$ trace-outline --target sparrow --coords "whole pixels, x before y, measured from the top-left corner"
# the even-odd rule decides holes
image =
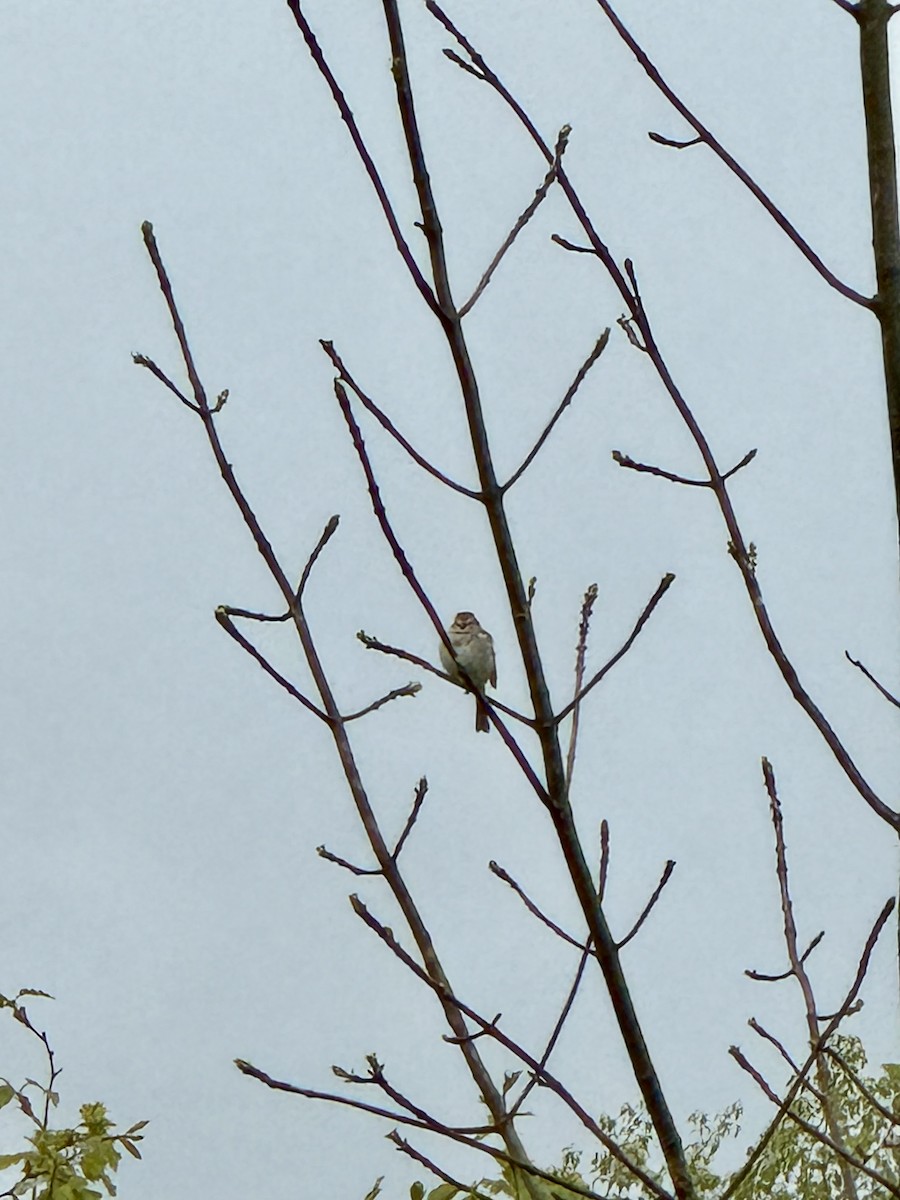
[[[457,614],[447,632],[457,660],[468,676],[471,684],[482,691],[489,681],[495,688],[497,681],[493,638],[480,624],[473,613],[465,611]],[[469,688],[469,683],[461,675],[456,662],[442,641],[439,648],[442,666],[448,675],[461,686]],[[476,701],[476,731],[490,732],[490,726],[487,714]]]

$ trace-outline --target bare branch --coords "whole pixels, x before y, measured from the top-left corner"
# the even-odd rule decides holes
[[[268,661],[237,628],[231,619],[229,610],[221,605],[214,613],[217,622],[251,657],[255,659],[267,674],[282,688],[309,711],[326,723],[331,723],[332,718],[299,691],[296,687],[271,665]]]
[[[557,724],[562,721],[626,654],[633,644],[664,594],[675,580],[675,574],[666,573],[623,645],[591,679],[581,690],[575,698],[558,713],[555,719]]]
[[[540,1083],[555,1093],[614,1158],[629,1170],[658,1200],[673,1200],[672,1196],[644,1171],[629,1160],[627,1156],[563,1085],[521,1046],[501,1031],[495,1022],[489,1022],[447,989],[442,989],[396,940],[389,928],[383,925],[373,917],[359,897],[350,896],[351,905],[358,916],[407,967],[419,979],[476,1024],[483,1031],[512,1053],[539,1077]],[[406,1124],[415,1123],[407,1119]]]
[[[565,1023],[571,1011],[588,963],[593,956],[593,952],[589,942],[583,949],[573,982],[544,1050],[539,1061],[541,1068],[545,1067],[561,1035]],[[532,1073],[528,1082],[525,1086],[511,1109],[511,1116],[519,1113],[527,1097],[534,1088],[539,1085],[540,1079],[538,1074]]]
[[[530,912],[565,942],[580,950],[584,950],[584,944],[566,932],[558,925],[543,913],[527,895],[522,887],[496,861],[491,860],[488,865],[491,872],[508,885],[519,897]]]
[[[564,125],[559,133],[554,152],[554,159],[541,184],[536,191],[533,199],[516,221],[512,229],[496,254],[470,297],[459,309],[459,316],[464,317],[472,308],[486,288],[502,259],[512,246],[516,238],[534,214],[541,203],[546,197],[556,177],[559,163],[565,151],[571,130],[570,126]]]
[[[592,251],[601,261],[611,280],[632,312],[632,318],[643,335],[644,345],[662,383],[696,444],[713,485],[713,489],[729,535],[758,626],[768,649],[794,698],[813,723],[853,786],[873,811],[894,829],[900,832],[900,814],[882,801],[863,775],[821,711],[803,686],[774,629],[742,535],[730,496],[709,444],[690,408],[674,381],[656,342],[647,316],[636,304],[628,282],[609,249],[597,232],[564,168],[560,165],[558,181],[587,237]],[[426,7],[456,39],[482,73],[485,79],[514,113],[547,162],[553,161],[551,151],[524,109],[434,0],[425,0]],[[852,291],[850,296],[868,307],[871,303]]]
[[[509,490],[525,472],[539,452],[565,410],[571,403],[591,368],[606,348],[611,331],[607,327],[600,336],[589,354],[580,367],[572,383],[566,392],[560,404],[534,445],[518,468],[500,488],[503,493]]]
[[[852,665],[862,672],[883,696],[892,704],[897,707],[900,707],[900,700],[887,690],[871,673],[860,661],[852,658],[846,650],[844,655]]]
[[[321,340],[320,344],[339,373],[339,379],[350,387],[361,403],[376,419],[381,425],[420,467],[451,489],[472,499],[480,499],[480,493],[456,482],[442,472],[421,455],[401,433],[377,404],[365,394],[350,374],[330,341]]]
[[[866,308],[872,308],[872,300],[845,284],[828,268],[795,227],[746,171],[687,107],[665,81],[648,56],[617,15],[608,0],[596,0],[599,6],[652,82],[705,143],[746,187],[825,281],[843,296]]]
[[[676,864],[674,860],[668,860],[658,883],[644,909],[629,932],[618,944],[620,950],[634,938],[651,912],[673,872]]]

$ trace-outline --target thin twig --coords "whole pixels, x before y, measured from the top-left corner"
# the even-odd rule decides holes
[[[583,685],[587,644],[591,615],[598,593],[598,585],[594,583],[588,587],[583,598],[576,651],[574,682],[574,696],[578,695]],[[566,788],[570,791],[573,777],[579,723],[580,705],[575,706],[573,713],[566,764]]]
[[[320,344],[339,373],[339,379],[348,385],[366,410],[370,412],[389,434],[422,469],[451,489],[472,499],[480,499],[480,493],[457,482],[442,472],[420,454],[396,427],[381,408],[363,391],[350,374],[331,341],[320,340]]]
[[[554,152],[554,159],[541,184],[536,191],[534,197],[515,223],[512,229],[489,265],[469,299],[459,309],[459,316],[464,317],[472,308],[486,288],[502,259],[512,246],[516,238],[534,214],[541,203],[546,197],[556,177],[559,163],[565,151],[571,130],[570,126],[564,125],[559,133]]]
[[[465,1184],[449,1174],[421,1152],[412,1147],[406,1139],[401,1137],[397,1131],[391,1131],[386,1136],[396,1147],[400,1151],[410,1157],[453,1188],[467,1200],[471,1197],[475,1200],[494,1200],[494,1198],[480,1191],[472,1185]]]
[[[370,180],[394,240],[397,249],[417,288],[432,311],[439,312],[438,303],[401,231],[399,222],[373,159],[366,145],[347,100],[334,75],[300,6],[299,0],[287,0],[287,4],[305,41],[311,57],[330,90],[341,117],[347,128],[354,146]]]
[[[633,644],[664,594],[675,580],[675,574],[667,573],[648,602],[628,637],[621,647],[566,706],[557,714],[555,719],[557,724],[563,720],[626,654]]]
[[[361,709],[353,713],[344,715],[343,720],[349,722],[356,720],[375,711],[397,698],[416,695],[422,690],[422,684],[414,681],[393,690]]]
[[[328,850],[324,845],[319,845],[316,850],[317,855],[323,859],[341,867],[356,876],[369,876],[384,875],[382,868],[362,868],[335,854]]]
[[[673,872],[676,864],[674,860],[667,860],[662,875],[648,902],[630,931],[617,945],[620,950],[634,938],[651,912]]]
[[[392,858],[396,861],[418,817],[428,790],[427,780],[423,775],[416,786],[413,804],[408,818],[392,852]]]
[[[587,964],[593,955],[590,943],[583,948],[574,979],[544,1050],[539,1060],[541,1068],[545,1067],[561,1035],[565,1023],[573,1007],[577,993],[584,976]],[[539,1074],[533,1073],[509,1112],[513,1115],[519,1113],[527,1097],[534,1088],[539,1085],[540,1079]]]
[[[591,368],[606,348],[611,331],[607,327],[600,336],[592,349],[580,367],[572,383],[566,392],[559,406],[527,455],[520,465],[501,487],[503,494],[510,489],[522,475],[537,455],[565,410],[571,403]]]
[[[145,367],[169,390],[186,406],[194,413],[200,413],[200,407],[187,398],[184,394],[153,360],[142,354],[134,353],[132,357],[133,364]]]
[[[488,865],[491,872],[509,886],[519,897],[527,909],[534,916],[565,942],[580,950],[584,950],[584,944],[569,934],[543,913],[508,872],[495,861],[491,860]]]
[[[339,515],[335,514],[328,521],[315,547],[310,555],[304,568],[296,592],[296,597],[299,604],[302,600],[302,596],[314,565],[326,545],[337,530],[340,519]]]
[[[887,690],[871,673],[860,661],[853,658],[845,650],[845,656],[851,664],[863,673],[863,674],[890,703],[897,707],[900,707],[900,700]]]
[[[678,140],[667,137],[654,131],[649,131],[648,134],[649,139],[661,145],[681,150],[703,143],[703,139],[699,136],[685,140]]]

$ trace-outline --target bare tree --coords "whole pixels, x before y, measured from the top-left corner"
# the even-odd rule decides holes
[[[611,283],[622,305],[618,332],[648,364],[696,448],[702,471],[691,477],[615,450],[613,457],[621,468],[712,494],[765,648],[792,695],[863,803],[895,833],[900,832],[900,813],[880,796],[814,699],[774,625],[757,571],[756,548],[742,530],[730,483],[756,456],[752,448],[735,462],[721,463],[665,357],[632,260],[620,261],[566,169],[569,126],[548,139],[460,25],[434,0],[423,5],[449,38],[446,58],[507,111],[511,126],[531,141],[542,178],[470,295],[461,300],[453,287],[446,241],[418,115],[399,0],[382,0],[399,121],[417,197],[417,227],[428,252],[423,266],[338,80],[298,0],[287,5],[363,164],[404,267],[445,340],[471,443],[478,487],[464,486],[421,453],[348,366],[349,352],[324,339],[320,344],[335,370],[334,391],[382,535],[412,595],[433,626],[435,640],[453,654],[442,614],[407,553],[375,469],[357,413],[365,410],[421,470],[485,512],[528,686],[530,708],[522,712],[488,695],[462,670],[462,676],[518,770],[524,792],[546,812],[584,922],[575,934],[555,923],[504,866],[491,864],[535,916],[572,947],[578,959],[574,981],[549,1039],[538,1048],[521,1045],[498,1015],[480,1012],[452,983],[401,862],[428,795],[428,782],[421,778],[400,837],[387,836],[367,790],[353,743],[352,724],[392,701],[415,694],[420,684],[391,689],[357,711],[345,712],[305,605],[305,593],[317,562],[339,527],[332,516],[302,569],[281,563],[220,441],[218,420],[228,392],[211,399],[201,377],[153,227],[145,222],[142,233],[180,346],[187,390],[146,354],[134,357],[199,418],[219,471],[284,602],[279,614],[222,605],[216,620],[271,678],[328,729],[375,864],[364,867],[321,847],[319,853],[345,871],[382,878],[402,913],[406,932],[397,935],[356,896],[350,897],[358,917],[436,1000],[489,1116],[486,1123],[452,1124],[397,1088],[374,1055],[365,1074],[340,1069],[347,1091],[335,1094],[285,1081],[241,1059],[239,1069],[276,1089],[363,1109],[408,1130],[437,1133],[510,1168],[517,1189],[534,1197],[561,1194],[555,1175],[540,1168],[521,1137],[525,1101],[537,1086],[553,1094],[646,1195],[689,1199],[700,1194],[682,1136],[657,1068],[654,1046],[664,1035],[641,1026],[621,951],[641,930],[673,872],[671,861],[630,929],[615,934],[604,906],[610,857],[607,830],[598,871],[576,825],[571,796],[582,710],[589,695],[630,651],[672,586],[675,576],[667,571],[634,616],[632,628],[614,654],[597,670],[587,670],[586,655],[596,586],[583,597],[571,696],[565,703],[554,702],[533,615],[534,583],[526,578],[509,514],[509,501],[610,342],[610,328],[601,330],[531,449],[511,473],[501,474],[465,326],[503,260],[549,195],[563,197],[579,239],[555,235],[556,244],[571,255],[587,255]],[[895,8],[884,0],[834,0],[859,26],[869,155],[878,294],[867,298],[837,277],[772,200],[667,83],[606,0],[596,3],[656,87],[694,132],[687,140],[652,131],[651,139],[670,149],[707,148],[734,173],[828,285],[851,303],[870,310],[881,325],[895,479],[900,512],[900,271],[894,153],[887,69],[887,24]],[[900,1184],[853,1153],[833,1102],[833,1040],[855,1005],[876,940],[894,907],[889,899],[869,931],[844,1000],[833,1014],[821,1014],[805,963],[819,939],[801,951],[789,890],[785,841],[773,767],[763,758],[764,780],[772,811],[788,970],[778,977],[796,979],[804,998],[808,1052],[796,1061],[776,1036],[757,1026],[759,1035],[776,1046],[790,1068],[791,1080],[780,1096],[741,1051],[732,1052],[776,1106],[777,1114],[723,1194],[748,1188],[775,1130],[786,1121],[800,1123],[834,1155],[843,1197],[856,1197],[860,1177],[900,1196]],[[667,1183],[628,1153],[548,1064],[583,978],[594,962],[600,970],[620,1035],[665,1163]],[[307,693],[261,652],[245,632],[247,621],[283,621],[293,625],[313,684]],[[448,675],[420,656],[361,631],[363,645],[452,683]],[[498,1080],[481,1050],[488,1042],[500,1047],[519,1067]],[[396,1146],[450,1183],[465,1186],[397,1132]],[[812,1088],[824,1115],[821,1129],[801,1116],[794,1101]],[[568,1179],[571,1194],[598,1194]],[[358,1098],[369,1087],[374,1103]]]

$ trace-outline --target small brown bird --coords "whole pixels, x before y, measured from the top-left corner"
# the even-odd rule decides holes
[[[471,681],[479,690],[483,690],[488,682],[495,687],[497,682],[493,638],[480,624],[473,613],[464,611],[457,614],[447,631],[457,659]],[[448,675],[461,686],[468,687],[467,681],[463,679],[454,660],[442,641],[439,648],[442,666]],[[488,716],[476,702],[476,731],[490,732]]]

